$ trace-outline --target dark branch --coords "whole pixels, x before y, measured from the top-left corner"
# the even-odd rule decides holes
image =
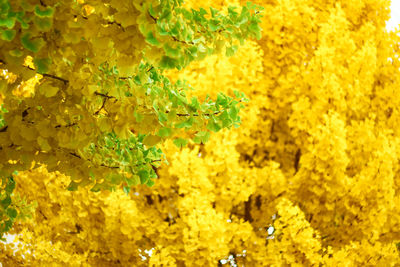
[[[88,20],[88,17],[84,16],[85,15],[80,15],[83,19]],[[74,18],[77,18],[78,16],[79,15],[74,15]]]
[[[105,105],[107,100],[110,99],[117,99],[113,96],[109,96],[106,94],[100,93],[96,91],[95,94],[95,95],[103,97],[103,100],[102,105],[94,114],[94,115],[98,115],[100,112],[100,111],[104,109],[105,111]],[[108,113],[107,109],[106,112]]]
[[[109,99],[116,98],[113,96],[109,96],[106,94],[100,93],[96,91],[94,93],[95,95],[104,97]]]
[[[18,147],[16,145],[12,143],[12,144],[9,145],[8,148]],[[0,146],[0,150],[1,150],[4,148]]]
[[[74,123],[65,125],[66,126],[60,125],[56,125],[55,128],[66,127],[71,127],[77,125],[77,124],[75,121]]]
[[[66,232],[69,234],[78,234],[82,231],[82,227],[78,224],[75,224],[76,231]]]
[[[75,153],[71,152],[69,154],[80,159],[82,159],[80,156]]]
[[[218,111],[213,112],[215,113],[211,113],[197,114],[184,114],[180,113],[176,114],[177,116],[184,117],[192,116],[196,117],[201,115],[206,116],[216,115],[223,112],[224,111],[226,110],[220,110]],[[166,113],[169,113],[169,111],[166,111]]]
[[[65,79],[54,75],[48,74],[41,74],[42,76],[50,78],[56,79],[60,81],[62,81],[66,86],[69,82],[69,81]]]
[[[152,18],[155,23],[157,23],[157,19],[154,17],[149,13],[148,13],[151,18]]]
[[[52,74],[40,74],[44,77],[46,77],[58,80],[62,82],[66,85],[70,82],[69,81],[65,79]],[[4,60],[0,59],[0,63],[5,64],[3,65],[7,65],[7,64]],[[36,70],[35,69],[28,66],[25,67],[31,70],[36,72]]]
[[[103,100],[102,105],[94,114],[94,115],[98,115],[101,110],[104,109],[105,105],[106,102],[108,98],[106,97],[104,97]]]
[[[249,221],[250,223],[254,220],[253,219],[251,215],[251,201],[252,203],[251,195],[248,200],[244,202],[244,219],[245,221]]]
[[[69,81],[65,79],[52,74],[40,74],[44,77],[46,77],[58,80],[62,82],[66,85],[70,82]],[[0,63],[5,64],[3,65],[7,65],[7,64],[4,60],[0,59]],[[36,72],[36,70],[35,69],[28,66],[25,67],[31,70]]]
[[[8,126],[3,126],[5,127],[0,128],[0,132],[6,132],[8,128]]]
[[[39,74],[42,75],[44,77],[46,77],[58,80],[62,82],[66,85],[70,82],[69,81],[63,78],[59,77],[55,75],[49,74]],[[33,71],[37,71],[36,70],[30,67],[26,67],[29,69]]]
[[[185,114],[179,113],[175,115],[183,117],[194,116],[201,116],[199,115],[207,116],[216,115],[221,113],[225,111],[227,109],[223,109],[223,110],[216,111],[212,113],[196,114]],[[237,102],[240,103],[244,101],[240,100]],[[166,113],[168,113],[171,111],[166,111]]]
[[[118,79],[125,80],[131,79],[135,78],[131,76],[126,77],[122,76],[124,77],[118,77]],[[154,66],[152,66],[145,72],[150,72],[153,68],[154,70]]]
[[[175,36],[171,36],[171,37],[174,41],[179,42],[185,44],[195,45],[194,44],[193,42],[188,42],[177,39]]]
[[[39,212],[45,219],[46,221],[47,219],[47,218],[41,210],[39,210]]]
[[[294,163],[295,173],[297,173],[299,166],[299,162],[301,155],[301,151],[302,150],[298,149],[295,155]]]
[[[108,20],[107,24],[109,25],[113,25],[114,24],[121,28],[123,32],[124,31],[125,33],[125,29],[122,25],[122,24],[119,23],[114,21],[115,22],[109,22]]]

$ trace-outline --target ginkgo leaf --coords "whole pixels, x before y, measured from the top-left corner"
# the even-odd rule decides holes
[[[154,135],[150,134],[146,136],[143,141],[143,144],[147,146],[153,146],[157,144],[161,141],[161,137],[159,136]]]
[[[51,63],[51,59],[49,58],[34,58],[33,62],[34,62],[36,68],[38,73],[43,74],[43,73],[47,73],[50,67]]]
[[[55,11],[53,7],[47,6],[49,7],[44,7],[37,5],[35,7],[34,13],[39,17],[52,17]]]
[[[198,132],[193,139],[194,142],[198,144],[202,143],[204,144],[209,140],[210,136],[210,132],[204,131],[200,132]]]
[[[39,17],[35,17],[33,21],[34,21],[35,26],[41,31],[45,32],[49,31],[52,27],[53,23],[53,20],[51,18],[43,17],[45,18]]]
[[[179,148],[181,148],[186,146],[188,142],[186,139],[181,138],[177,138],[172,142]]]
[[[9,29],[12,29],[14,27],[15,23],[15,18],[11,17],[7,17],[9,18],[0,18],[0,27],[5,27]]]
[[[46,97],[52,97],[56,95],[59,90],[59,87],[55,86],[54,87],[51,83],[47,83],[47,82],[39,86],[39,92],[45,96]]]
[[[25,48],[30,51],[35,53],[39,51],[44,45],[45,43],[43,39],[41,38],[39,38],[31,39],[31,34],[28,32],[21,36],[21,43],[23,46]]]
[[[152,32],[149,32],[146,37],[146,41],[150,44],[156,46],[160,45],[160,43],[156,38]]]
[[[172,129],[167,127],[164,127],[160,129],[157,135],[161,137],[167,137],[171,135],[172,131]]]
[[[146,184],[150,177],[149,176],[149,172],[145,170],[140,170],[138,173],[139,178],[140,176],[140,180],[141,184]]]
[[[14,38],[16,34],[16,31],[14,30],[2,30],[1,33],[1,39],[5,41],[12,41]]]
[[[38,136],[37,141],[40,147],[43,151],[50,151],[52,148],[49,144],[47,140],[40,136]]]

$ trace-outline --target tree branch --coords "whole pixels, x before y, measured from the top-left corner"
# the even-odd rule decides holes
[[[8,148],[12,148],[17,146],[16,145],[12,143],[12,144],[9,145]],[[1,150],[4,148],[0,146],[0,150]]]
[[[98,96],[100,96],[110,99],[116,98],[114,96],[110,96],[106,94],[100,93],[96,91],[93,93]]]
[[[56,125],[55,128],[66,127],[71,127],[77,125],[77,124],[75,121],[74,123],[65,125],[66,126],[60,125]]]
[[[123,77],[118,77],[118,79],[125,80],[131,79],[135,78],[131,76],[126,77],[122,76]],[[155,66],[151,66],[146,72],[147,72],[151,71],[154,67]]]
[[[39,74],[42,75],[44,77],[46,77],[58,80],[62,82],[66,85],[70,82],[69,81],[63,78],[59,77],[55,75],[49,74]],[[30,67],[26,67],[29,69],[33,71],[37,71],[36,70]]]
[[[107,100],[110,99],[117,99],[113,96],[109,96],[106,94],[100,93],[96,91],[96,92],[93,93],[98,96],[102,96],[103,98],[102,106],[94,113],[94,115],[98,115],[101,110],[104,109],[105,111],[105,105]],[[108,113],[107,109],[106,112]]]
[[[94,115],[98,115],[101,110],[104,109],[105,104],[108,98],[104,97],[103,100],[102,105],[94,114]]]
[[[295,173],[297,173],[299,168],[299,162],[301,155],[301,151],[302,150],[298,149],[295,155],[294,163]]]
[[[228,109],[221,109],[223,110],[219,110],[212,113],[196,114],[184,114],[180,113],[176,114],[177,116],[186,117],[190,116],[194,116],[196,117],[201,115],[206,116],[216,115],[221,113],[227,110]],[[240,103],[244,101],[240,100],[237,102]],[[171,111],[166,111],[166,113],[168,113]]]
[[[112,22],[108,21],[107,22],[108,25],[113,25],[114,24],[120,27],[122,30],[123,31],[125,32],[125,28],[122,26],[123,25],[115,21]]]
[[[196,114],[187,114],[177,113],[176,115],[181,117],[185,117],[192,116],[196,117],[201,115],[206,116],[216,115],[223,112],[224,111],[225,111],[225,109],[223,110],[216,111],[213,113]],[[169,113],[169,111],[166,111],[166,113]]]
[[[252,203],[251,195],[248,200],[244,202],[244,219],[245,221],[249,221],[250,223],[254,220],[253,219],[251,215],[251,201]]]
[[[193,42],[188,42],[177,39],[175,36],[170,35],[170,36],[174,41],[179,42],[185,44],[195,45],[194,44]],[[155,23],[157,23],[157,19],[154,17],[148,12],[148,15],[152,18]]]
[[[45,7],[47,7],[47,5],[42,1],[44,0],[39,0],[40,4]]]
[[[68,153],[73,156],[82,160],[85,160],[91,162],[93,165],[93,162],[91,160],[82,158],[82,157],[77,154],[73,152]],[[102,167],[104,167],[113,169],[117,169],[118,168],[119,170],[119,167],[115,166],[109,166],[102,164],[99,165]]]
[[[91,160],[82,158],[82,157],[77,154],[73,152],[68,153],[73,156],[82,160],[85,160],[91,162],[93,165],[93,162]],[[147,163],[152,164],[150,163],[161,162],[161,159],[157,159],[159,160],[153,160],[150,162],[146,162],[139,164],[133,165],[133,167],[135,167],[147,164]],[[102,164],[99,165],[99,166],[108,168],[113,169],[120,169],[120,167],[118,166],[110,166]]]
[[[46,77],[58,80],[62,82],[66,85],[70,82],[68,80],[57,76],[52,74],[39,74],[42,75],[44,77]],[[35,71],[37,73],[35,69],[28,66],[23,66],[30,70]],[[3,65],[7,65],[7,64],[4,60],[0,59],[0,63],[5,64]]]

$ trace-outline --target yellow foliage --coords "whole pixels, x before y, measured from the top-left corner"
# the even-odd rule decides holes
[[[113,192],[66,191],[69,177],[42,167],[21,172],[16,177],[17,191],[39,204],[33,220],[19,223],[13,231],[23,246],[14,254],[14,246],[0,244],[0,261],[6,266],[30,265],[35,266],[213,266],[236,263],[241,266],[397,266],[400,260],[398,247],[400,243],[400,167],[400,99],[398,91],[400,87],[399,32],[389,34],[385,29],[385,20],[389,17],[388,0],[345,1],[299,0],[253,1],[265,7],[262,25],[264,37],[258,41],[247,41],[233,57],[211,56],[202,61],[195,62],[179,73],[169,72],[171,80],[186,79],[196,90],[190,93],[202,99],[221,90],[228,94],[236,89],[245,92],[250,101],[240,115],[242,122],[240,128],[214,134],[206,144],[178,148],[168,141],[162,146],[170,164],[158,169],[159,178],[154,187],[137,186],[128,196],[120,190]],[[81,29],[85,38],[97,38],[101,44],[93,48],[95,52],[107,54],[116,61],[127,63],[122,73],[129,75],[132,71],[129,61],[137,59],[142,43],[132,43],[133,58],[114,55],[110,44],[113,30],[112,25],[93,36],[93,30]],[[10,138],[22,144],[31,140],[42,150],[54,154],[55,162],[67,159],[58,151],[50,151],[51,135],[26,127],[22,133],[15,132]],[[58,133],[60,146],[78,147],[86,141],[80,140],[70,128]],[[193,8],[212,6],[226,9],[228,5],[242,4],[246,1],[191,1],[185,4]],[[74,30],[64,37],[74,48],[62,48],[65,59],[79,57],[79,46],[73,42]],[[103,5],[93,6],[87,1],[84,12],[92,17],[111,15],[102,13]],[[119,19],[126,27],[135,23],[123,12]],[[74,83],[74,73],[68,73],[71,88],[81,88],[82,81]],[[118,129],[123,133],[125,120],[115,120]],[[124,40],[133,37],[126,33],[117,37]],[[76,62],[75,70],[83,70],[83,66]],[[20,116],[14,118],[12,123],[20,124]],[[44,119],[39,129],[48,127]],[[114,44],[123,47],[127,43]]]

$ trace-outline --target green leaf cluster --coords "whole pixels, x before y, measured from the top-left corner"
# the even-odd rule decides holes
[[[60,171],[72,178],[68,190],[75,190],[79,187],[90,186],[92,191],[121,189],[128,194],[133,186],[142,185],[153,186],[157,177],[156,168],[166,161],[162,152],[156,145],[170,138],[180,149],[189,143],[202,144],[208,141],[212,133],[226,128],[237,127],[240,123],[239,111],[247,100],[243,93],[236,92],[234,97],[219,93],[216,99],[189,97],[188,91],[194,89],[185,81],[170,82],[165,73],[167,69],[182,69],[195,60],[200,60],[211,54],[223,52],[228,56],[233,55],[246,38],[260,38],[262,32],[259,27],[261,7],[249,3],[238,11],[231,6],[225,14],[213,8],[196,10],[183,8],[183,0],[135,1],[128,9],[137,18],[133,19],[117,8],[115,3],[98,2],[99,6],[92,6],[94,14],[86,14],[82,10],[96,2],[83,4],[73,0],[52,5],[43,2],[0,0],[0,26],[1,66],[17,77],[16,82],[0,79],[0,92],[4,98],[4,107],[0,107],[0,134],[4,142],[0,146],[1,154],[9,157],[0,161],[0,174],[7,174],[14,170],[27,170],[33,161],[46,164],[48,171]],[[0,185],[0,235],[8,231],[16,219],[28,217],[35,205],[29,204],[13,192],[15,184],[11,176],[4,176]],[[33,90],[22,92],[21,84],[26,82],[37,74],[43,74]],[[23,63],[27,56],[32,57],[33,66]],[[99,32],[92,30],[94,23],[99,26]]]
[[[2,183],[0,187],[0,240],[4,240],[2,238],[4,233],[10,230],[18,214],[17,210],[15,208],[12,204],[12,199],[11,197],[15,187],[15,182],[12,176],[7,177],[2,177]]]
[[[163,139],[170,138],[175,138],[176,133],[182,130],[194,132],[192,140],[198,143],[199,137],[194,135],[202,131],[213,132],[217,132],[224,128],[238,127],[240,123],[239,111],[248,100],[243,93],[235,91],[235,98],[226,95],[222,93],[218,94],[216,101],[212,100],[208,95],[202,103],[197,97],[188,98],[186,92],[193,89],[184,81],[179,80],[175,83],[171,83],[169,79],[163,75],[163,70],[153,66],[148,63],[141,63],[138,67],[137,74],[132,77],[125,77],[122,79],[118,75],[118,70],[115,66],[111,68],[101,69],[104,73],[103,81],[114,84],[111,86],[107,86],[103,83],[99,83],[103,95],[114,96],[120,101],[122,100],[118,97],[122,95],[128,99],[134,98],[131,102],[137,103],[141,101],[144,104],[136,106],[137,110],[144,107],[147,112],[147,116],[152,115],[159,124],[148,125],[153,128],[154,134],[147,134],[144,141],[149,145],[155,145]],[[143,114],[135,111],[133,115],[137,122],[142,122]],[[179,147],[186,145],[188,141],[184,142],[179,139],[173,142]],[[104,90],[105,88],[112,88],[113,91]],[[203,143],[209,138],[203,138]],[[119,92],[114,91],[118,88]]]
[[[43,47],[47,47],[47,42],[43,37],[50,31],[49,36],[58,36],[58,29],[53,29],[53,20],[58,18],[56,6],[32,5],[27,2],[15,3],[9,0],[0,0],[0,25],[1,35],[5,42],[11,41],[18,44],[21,49],[9,51],[9,59],[17,58],[20,65],[25,55],[32,55],[36,73],[45,75],[47,81],[41,83],[35,92],[36,96],[45,96],[47,101],[58,101],[60,116],[56,116],[57,124],[52,126],[60,139],[66,140],[67,144],[59,144],[67,159],[64,164],[83,163],[75,168],[65,167],[65,172],[73,178],[68,188],[74,190],[81,186],[92,185],[92,191],[111,190],[121,185],[127,193],[131,186],[142,184],[152,186],[157,175],[154,170],[161,163],[163,156],[157,145],[167,139],[172,139],[176,146],[184,148],[189,142],[200,143],[207,142],[212,132],[217,132],[225,128],[237,127],[240,123],[239,111],[247,100],[241,92],[232,97],[220,93],[216,100],[209,98],[188,97],[188,91],[193,89],[186,81],[171,82],[165,75],[165,70],[173,68],[182,69],[194,60],[199,60],[211,54],[221,52],[225,47],[227,56],[233,55],[246,38],[259,37],[261,30],[252,24],[260,22],[262,8],[252,4],[247,4],[238,12],[231,6],[225,14],[213,8],[196,10],[183,8],[181,0],[160,0],[154,7],[149,1],[139,4],[142,18],[137,26],[142,33],[144,49],[139,61],[132,63],[126,62],[119,64],[118,52],[116,46],[112,50],[118,60],[99,60],[100,56],[88,52],[81,63],[73,63],[66,57],[62,59],[69,66],[76,64],[81,67],[79,75],[88,77],[88,85],[80,89],[72,80],[68,81],[51,74],[53,64],[60,61],[43,52]],[[43,143],[61,143],[42,132],[38,143],[43,150]],[[26,105],[42,106],[42,103],[34,103],[35,99],[28,104],[27,100],[17,100]],[[38,129],[49,129],[53,122],[43,122]],[[103,31],[111,30],[113,22],[105,21]],[[86,128],[86,132],[89,124],[91,137],[80,136]],[[33,109],[25,108],[19,113],[34,113]],[[20,72],[27,77],[32,77],[31,70]],[[46,104],[43,109],[35,111],[39,117],[45,112]],[[78,37],[84,43],[90,44],[89,38]],[[155,53],[159,60],[155,61],[151,59],[150,53]],[[7,125],[0,112],[0,125]],[[75,3],[77,10],[82,11],[80,4]],[[29,120],[32,128],[38,122]],[[91,49],[94,44],[81,46]],[[84,18],[81,23],[86,23],[90,19]],[[64,87],[58,86],[55,82],[61,82]],[[71,140],[70,135],[79,140]],[[88,69],[83,71],[83,65]]]
[[[3,235],[11,229],[14,223],[18,220],[23,220],[27,218],[31,218],[35,208],[36,208],[37,204],[36,202],[31,203],[27,203],[26,198],[21,198],[18,194],[14,194],[14,190],[16,185],[13,176],[9,175],[10,176],[2,176],[0,180],[0,241],[5,241]],[[15,171],[14,174],[18,174]]]
[[[142,135],[136,136],[132,134],[126,139],[119,138],[115,133],[108,133],[98,138],[97,143],[92,143],[83,149],[80,156],[91,162],[91,170],[94,172],[100,169],[104,170],[105,174],[104,176],[91,175],[93,180],[89,181],[95,185],[90,189],[95,192],[102,190],[114,190],[116,186],[123,184],[125,188],[141,184],[151,186],[155,183],[152,179],[158,178],[154,168],[160,166],[162,159],[162,151],[154,146],[148,147],[143,144],[148,135]],[[68,187],[69,190],[75,190],[80,186],[85,185],[86,181],[77,182],[72,181]],[[104,180],[100,183],[98,182]]]
[[[38,53],[45,45],[45,40],[41,37],[40,37],[43,32],[48,32],[52,27],[55,8],[50,6],[44,7],[40,5],[36,5],[34,6],[25,1],[19,5],[15,5],[14,1],[6,0],[0,0],[0,39],[6,42],[10,42],[19,37],[20,46],[26,49],[22,52],[21,50],[14,50],[9,52],[10,57],[20,58],[23,54],[28,55],[32,53]],[[38,73],[46,73],[51,62],[50,58],[35,58],[35,66],[39,69]]]
[[[1,105],[0,106],[0,129],[6,126],[6,121],[4,119],[4,115],[2,114],[9,112],[4,108],[3,104]]]
[[[157,6],[154,6],[150,3],[144,10],[145,15],[150,17],[148,25],[144,24],[140,26],[140,30],[146,38],[148,44],[161,48],[164,54],[158,64],[160,68],[167,69],[175,68],[181,69],[188,65],[191,61],[203,59],[206,56],[219,52],[225,47],[227,56],[233,55],[238,48],[238,44],[243,44],[246,38],[261,38],[261,29],[259,25],[261,21],[261,11],[263,8],[248,2],[246,6],[243,6],[240,12],[237,12],[235,7],[229,7],[228,14],[223,14],[219,11],[211,7],[209,12],[202,8],[198,10],[193,9],[189,10],[181,6],[182,1],[168,0],[161,0]]]

